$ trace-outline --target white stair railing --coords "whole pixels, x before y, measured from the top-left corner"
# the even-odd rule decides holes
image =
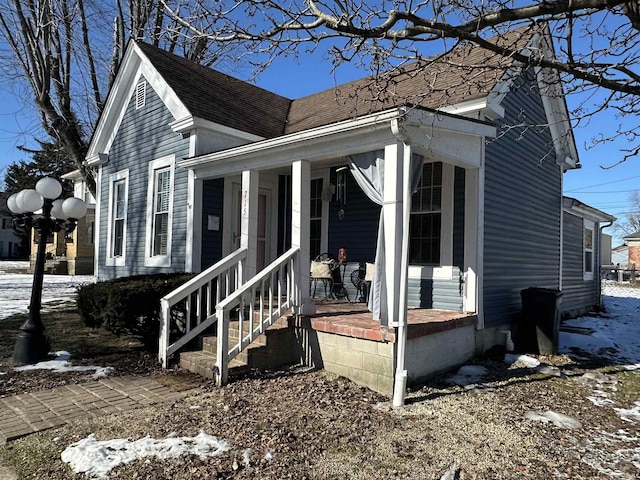
[[[167,369],[169,357],[216,322],[215,306],[239,287],[247,252],[246,248],[240,248],[161,299],[161,311],[159,345],[158,357],[163,367]]]
[[[246,348],[271,325],[298,301],[299,291],[296,287],[296,278],[295,274],[300,250],[296,247],[291,249],[272,263],[226,298],[216,305],[217,327],[217,354],[215,375],[218,386],[227,384],[229,362]],[[231,345],[229,339],[230,318],[232,312],[237,312],[238,320],[233,327],[238,329],[237,342]]]

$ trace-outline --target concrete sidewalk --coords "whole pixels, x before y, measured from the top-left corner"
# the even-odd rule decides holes
[[[68,385],[49,390],[45,390],[0,398],[0,445],[23,436],[65,424],[81,418],[96,417],[101,415],[180,399],[189,393],[193,393],[195,389],[179,391],[174,390],[149,377],[124,376],[110,378],[84,383]]]

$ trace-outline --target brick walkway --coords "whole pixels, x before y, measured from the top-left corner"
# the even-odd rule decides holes
[[[92,382],[62,386],[58,388],[0,398],[0,445],[23,436],[72,422],[77,419],[97,416],[144,406],[176,400],[194,391],[176,391],[148,377],[139,377],[128,376],[110,378]]]

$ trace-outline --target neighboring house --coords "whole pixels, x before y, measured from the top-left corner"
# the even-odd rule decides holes
[[[611,257],[612,264],[617,266],[623,269],[627,269],[628,259],[628,246],[624,244],[612,248],[612,259]]]
[[[640,231],[626,236],[623,239],[627,246],[627,269],[636,269],[640,270]]]
[[[72,232],[61,231],[52,233],[47,240],[45,258],[45,273],[67,275],[90,275],[94,273],[94,259],[95,199],[88,190],[84,181],[79,171],[74,171],[61,176],[62,180],[72,181],[74,185],[73,196],[84,200],[87,204],[87,212],[85,216],[77,221],[75,228]],[[37,241],[39,233],[34,228],[31,237],[30,270],[34,268],[38,245]]]
[[[612,265],[612,255],[613,251],[612,246],[612,236],[608,234],[603,233],[601,234],[600,257],[600,266],[608,265],[606,266]]]
[[[0,192],[0,259],[11,259],[20,257],[21,253],[20,248],[22,240],[13,229],[13,216],[6,206],[6,202],[8,195]]]
[[[560,290],[562,291],[562,312],[565,317],[573,317],[586,312],[593,306],[600,302],[601,288],[600,266],[608,264],[602,261],[601,255],[603,239],[602,229],[608,227],[615,221],[614,217],[570,197],[564,197],[563,202],[564,211],[563,216],[562,273]]]
[[[506,343],[505,331],[521,310],[521,290],[531,286],[567,290],[570,311],[587,309],[600,302],[592,287],[598,277],[597,240],[605,216],[585,206],[566,205],[562,192],[562,176],[579,165],[560,81],[553,73],[512,64],[506,74],[496,77],[502,58],[469,46],[452,52],[451,65],[409,66],[392,77],[385,90],[378,91],[367,78],[293,101],[142,43],[131,42],[128,47],[88,150],[87,164],[98,171],[95,270],[100,279],[147,273],[182,271],[204,272],[180,291],[166,297],[160,357],[164,362],[218,319],[218,350],[193,368],[225,382],[229,360],[253,341],[253,334],[240,341],[228,340],[229,318],[236,317],[253,325],[254,314],[260,315],[259,333],[290,308],[298,315],[290,357],[317,364],[385,393],[444,368],[449,368],[494,345]],[[336,324],[336,315],[320,321],[309,291],[310,259],[326,251],[336,258],[341,247],[347,250],[346,279],[363,261],[376,264],[369,300],[372,313],[360,315],[357,324]],[[517,31],[508,40],[521,50],[553,55],[543,31],[522,39]],[[168,312],[173,305],[182,305],[183,325],[175,328]],[[418,325],[411,315],[437,313],[437,320]],[[357,294],[348,280],[345,285],[352,300]],[[427,82],[438,94],[424,95]],[[538,126],[517,128],[522,122]],[[485,65],[483,70],[464,64]]]

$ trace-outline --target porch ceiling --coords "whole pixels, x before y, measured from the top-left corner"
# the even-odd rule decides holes
[[[304,159],[313,163],[313,169],[320,164],[336,164],[336,160],[348,155],[380,149],[399,140],[411,146],[426,158],[468,167],[477,167],[482,162],[483,138],[495,135],[495,127],[486,123],[449,114],[405,106],[355,119],[280,137],[260,141],[229,149],[179,161],[180,166],[194,171],[197,178],[215,178],[251,170],[265,171],[288,167],[295,161]]]

